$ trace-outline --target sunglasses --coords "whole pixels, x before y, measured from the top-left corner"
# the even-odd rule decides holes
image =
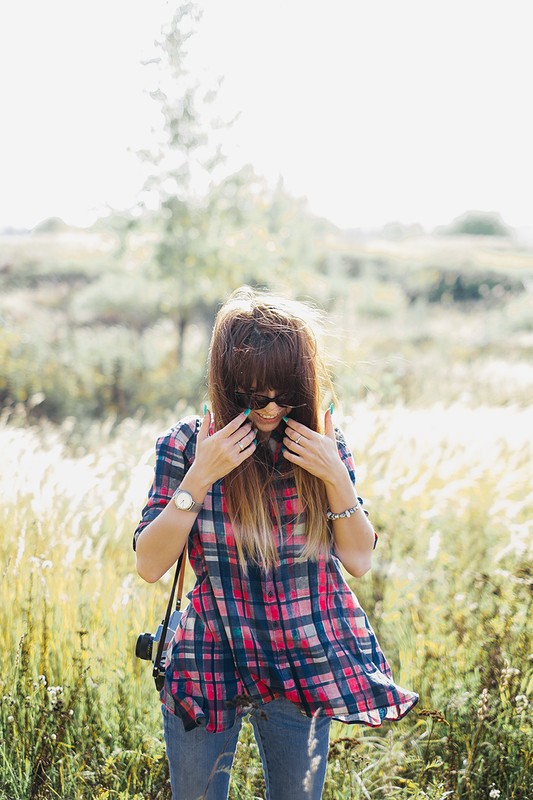
[[[270,403],[275,403],[281,407],[297,408],[306,404],[297,404],[293,403],[294,397],[288,393],[283,393],[274,397],[271,397],[253,392],[245,392],[235,391],[234,396],[236,403],[239,408],[257,410],[263,409]]]

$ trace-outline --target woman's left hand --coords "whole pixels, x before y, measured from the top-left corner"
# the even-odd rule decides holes
[[[328,409],[325,415],[325,433],[321,434],[290,418],[287,419],[285,434],[283,442],[285,448],[283,455],[290,462],[298,465],[326,483],[335,482],[335,477],[342,473],[344,466],[338,453],[337,444],[330,410]]]

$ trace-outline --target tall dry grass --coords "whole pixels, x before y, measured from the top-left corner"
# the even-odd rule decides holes
[[[381,536],[371,573],[352,584],[372,622],[398,682],[421,693],[420,706],[399,723],[371,730],[334,723],[324,798],[494,798],[524,800],[531,796],[533,649],[531,623],[531,443],[532,414],[526,408],[439,406],[414,411],[400,405],[379,411],[361,403],[339,418],[359,464],[360,489]],[[169,577],[156,586],[144,585],[135,572],[130,538],[152,476],[154,438],[168,423],[96,423],[79,432],[72,419],[61,427],[0,425],[0,599],[0,797],[18,800],[29,798],[169,798],[169,791],[157,700],[148,665],[132,655],[138,632],[154,629],[166,603]],[[246,725],[237,751],[231,797],[246,800],[264,796],[262,773],[250,727]]]

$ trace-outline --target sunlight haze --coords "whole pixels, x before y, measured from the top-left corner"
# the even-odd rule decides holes
[[[390,221],[421,224],[429,228],[446,223],[469,208],[498,212],[510,226],[530,226],[533,124],[528,96],[533,64],[527,2],[373,2],[333,0],[329,3],[269,0],[203,0],[203,17],[191,45],[189,68],[207,85],[224,76],[217,106],[225,119],[241,114],[222,136],[228,171],[249,162],[272,183],[282,176],[289,192],[308,198],[310,209],[343,227],[378,227]],[[0,227],[32,226],[44,218],[57,215],[74,224],[88,224],[108,206],[122,209],[132,205],[148,171],[134,152],[149,145],[159,112],[146,93],[151,80],[150,67],[140,65],[155,55],[153,42],[173,6],[164,2],[95,1],[89,4],[53,0],[45,5],[34,1],[9,5],[0,12],[0,91],[3,121],[0,142]]]

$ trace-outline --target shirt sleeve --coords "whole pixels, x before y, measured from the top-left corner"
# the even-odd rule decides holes
[[[143,529],[154,519],[159,515],[169,502],[175,490],[181,483],[190,465],[194,459],[197,434],[200,424],[199,418],[193,417],[188,417],[178,423],[168,431],[156,440],[156,458],[153,481],[148,494],[148,498],[141,514],[141,519],[133,535],[133,548],[135,551],[138,538]]]
[[[335,428],[335,433],[339,455],[345,466],[350,476],[354,489],[356,485],[356,476],[354,459],[350,449],[347,444],[344,434],[339,428]],[[373,549],[375,549],[379,538],[375,530],[374,531],[374,542]],[[365,505],[362,497],[358,496],[358,501],[362,507]],[[367,510],[363,508],[364,513],[368,517],[369,515]]]

